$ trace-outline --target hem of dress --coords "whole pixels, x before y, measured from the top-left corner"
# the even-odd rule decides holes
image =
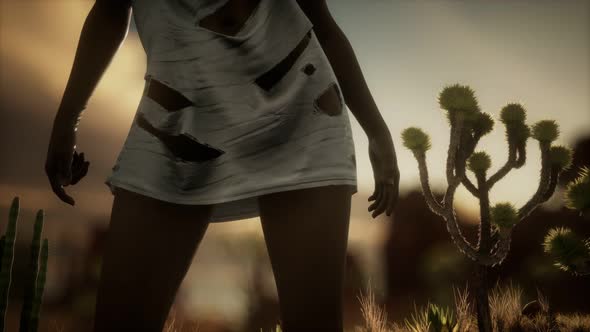
[[[280,186],[262,189],[235,196],[218,199],[214,199],[202,201],[197,201],[190,199],[179,199],[173,196],[147,190],[130,183],[110,178],[104,182],[110,189],[112,194],[114,194],[114,187],[119,187],[131,191],[156,199],[176,204],[191,205],[213,205],[227,203],[277,192],[318,187],[332,185],[347,185],[352,186],[350,190],[352,195],[358,192],[357,179],[345,178],[323,179]],[[244,210],[236,214],[225,216],[209,221],[213,223],[229,221],[259,217],[259,211],[257,207],[256,210],[251,212]]]

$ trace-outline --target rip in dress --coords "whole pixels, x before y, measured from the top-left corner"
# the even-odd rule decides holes
[[[159,139],[175,157],[183,161],[190,162],[202,162],[214,159],[225,153],[224,151],[201,142],[190,134],[186,133],[179,135],[171,135],[155,127],[140,113],[136,118],[137,125]],[[146,96],[158,104],[165,110],[169,112],[175,112],[187,107],[194,105],[192,101],[185,97],[182,93],[155,79],[149,77],[149,79]]]

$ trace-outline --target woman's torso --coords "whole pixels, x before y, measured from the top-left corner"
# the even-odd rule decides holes
[[[324,127],[345,129],[350,135],[342,96],[334,73],[312,29],[313,25],[295,0],[190,0],[133,0],[133,11],[138,33],[147,56],[146,85],[137,111],[151,126],[168,135],[186,134],[227,152],[219,159],[220,164],[231,158],[232,152],[241,153],[285,140],[297,125],[305,123],[308,127],[299,129],[298,136]],[[146,94],[153,80],[159,81],[152,85],[165,86],[186,102],[182,108],[168,109]],[[331,87],[336,93],[331,95],[338,107],[333,114],[342,116],[327,116],[316,122],[311,120],[319,110],[316,104],[320,96]],[[135,127],[128,144],[132,148],[148,148],[160,153],[169,153],[161,146],[154,143],[153,137]]]
[[[147,73],[175,84],[181,89],[185,88],[190,89],[252,81],[287,57],[313,26],[294,0],[133,0],[132,6],[138,33],[147,56]]]

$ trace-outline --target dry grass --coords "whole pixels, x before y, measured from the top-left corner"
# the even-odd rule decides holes
[[[428,308],[430,303],[423,307],[419,309],[414,302],[414,312],[411,316],[411,321],[407,320],[404,321],[405,325],[405,331],[418,332],[422,332],[430,330],[430,324],[428,320]]]
[[[363,332],[387,332],[387,313],[385,309],[377,306],[374,295],[369,282],[369,284],[366,297],[361,294],[358,298],[361,305],[361,311],[363,316],[365,320],[365,326],[362,328],[357,328],[356,331]]]
[[[521,315],[522,301],[522,289],[518,286],[513,285],[512,280],[509,285],[501,286],[498,282],[489,294],[490,313],[494,330],[512,330],[518,323]]]
[[[469,301],[469,296],[468,285],[466,284],[464,292],[455,287],[453,287],[455,307],[457,318],[458,332],[468,332],[473,330],[477,324],[475,316],[474,317],[473,307]]]
[[[491,290],[489,299],[494,331],[498,331],[499,326],[504,331],[516,330],[525,331],[549,331],[550,321],[548,316],[549,304],[546,297],[538,290],[537,300],[540,310],[529,317],[522,315],[522,289],[511,282],[505,286],[497,285]],[[428,319],[428,311],[429,303],[423,307],[418,308],[414,302],[414,311],[409,320],[405,319],[403,323],[388,323],[386,310],[378,305],[370,285],[365,295],[361,294],[359,298],[365,325],[354,327],[354,332],[429,332],[430,326]],[[467,285],[464,290],[453,287],[454,295],[454,301],[458,327],[457,332],[477,332],[477,321],[474,311],[474,305],[469,302],[469,295]],[[581,332],[590,331],[590,315],[579,313],[565,315],[557,314],[554,320],[560,332]],[[173,307],[162,332],[179,332],[184,331],[199,332],[199,325],[185,327],[183,322],[179,322],[175,309]],[[69,332],[71,329],[64,329],[64,325],[53,320],[51,325],[55,332]],[[282,332],[278,324],[275,332]]]
[[[577,332],[590,331],[590,315],[585,315],[578,313],[568,315],[564,315],[558,314],[556,318],[559,327],[561,332]]]
[[[522,304],[523,290],[511,282],[507,286],[502,286],[498,284],[491,290],[489,298],[494,331],[508,331],[512,329],[522,331],[548,331],[551,323],[548,315],[549,305],[546,297],[537,289],[539,311],[528,317],[522,314]],[[403,324],[395,322],[390,325],[389,329],[384,329],[386,325],[385,313],[381,313],[380,309],[370,306],[375,306],[375,302],[371,298],[370,291],[365,299],[361,298],[364,313],[365,320],[365,327],[356,327],[355,332],[429,332],[430,326],[428,319],[428,309],[430,303],[418,309],[414,303],[414,312],[409,320],[405,319]],[[467,285],[463,291],[454,287],[455,309],[458,327],[458,332],[477,332],[477,320],[474,310],[474,305],[469,302],[468,290]],[[556,323],[560,332],[581,332],[590,331],[590,315],[577,313],[569,315],[556,314]]]

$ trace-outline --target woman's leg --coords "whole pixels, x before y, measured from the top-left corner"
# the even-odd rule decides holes
[[[206,231],[211,213],[211,205],[179,205],[161,201],[119,188],[116,189],[105,248],[102,259],[101,275],[98,289],[94,325],[94,332],[138,331],[145,332],[161,332],[163,328],[178,289],[190,266],[196,250]]]
[[[350,186],[325,186],[270,194],[259,197],[260,216],[264,235],[276,283],[280,305],[282,330],[286,332],[297,332],[314,330],[326,332],[343,332],[342,302],[343,283],[350,214],[351,195]]]

